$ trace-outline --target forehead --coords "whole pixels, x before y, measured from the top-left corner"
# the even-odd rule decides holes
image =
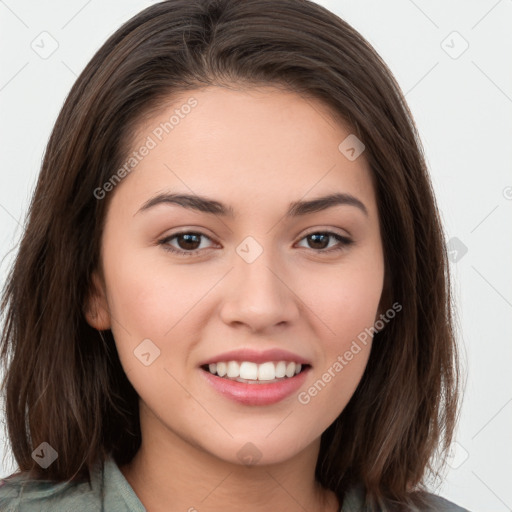
[[[307,195],[313,196],[333,192],[348,193],[365,197],[368,203],[374,200],[371,173],[363,152],[357,159],[347,158],[345,141],[354,137],[349,127],[336,120],[338,116],[327,106],[317,99],[269,86],[238,89],[212,86],[199,89],[181,92],[139,123],[126,159],[138,153],[136,165],[118,188],[127,187],[140,200],[163,189],[220,197],[230,204],[251,200],[253,206],[263,205],[270,199],[288,203]],[[143,147],[149,148],[141,157]]]

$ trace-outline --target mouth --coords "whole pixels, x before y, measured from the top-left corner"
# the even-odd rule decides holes
[[[245,406],[267,406],[278,403],[298,392],[299,388],[305,384],[307,376],[312,366],[304,362],[298,362],[287,360],[270,360],[257,363],[252,361],[230,359],[229,360],[205,363],[200,366],[200,371],[209,387],[214,390],[223,398]]]
[[[206,372],[223,379],[246,384],[254,384],[258,385],[283,382],[309,370],[312,365],[299,363],[300,362],[282,360],[278,361],[266,361],[258,364],[252,361],[241,361],[231,360],[229,361],[219,361],[215,363],[205,364],[199,367]]]
[[[295,353],[277,347],[261,351],[247,348],[237,349],[222,353],[200,362],[199,370],[207,385],[222,397],[242,405],[263,406],[274,404],[290,397],[306,382],[307,376],[312,367],[309,360]]]

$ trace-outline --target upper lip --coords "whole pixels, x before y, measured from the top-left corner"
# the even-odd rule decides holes
[[[219,362],[236,361],[248,361],[256,363],[262,363],[270,361],[283,361],[299,363],[305,365],[310,364],[308,360],[292,352],[276,348],[262,351],[259,351],[251,349],[241,349],[225,352],[209,358],[198,365],[201,366]]]

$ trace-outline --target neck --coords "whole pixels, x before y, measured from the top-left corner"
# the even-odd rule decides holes
[[[144,435],[144,426],[141,422],[142,442],[140,449],[129,464],[119,468],[148,512],[167,512],[171,511],[210,512],[221,510],[228,512],[243,510],[247,512],[267,512],[269,508],[286,512],[305,510],[313,512],[337,512],[340,507],[334,493],[321,487],[314,474],[320,444],[319,440],[289,460],[273,464],[248,466],[241,463],[237,464],[220,459],[198,446],[193,445],[167,429],[150,428],[151,435]]]

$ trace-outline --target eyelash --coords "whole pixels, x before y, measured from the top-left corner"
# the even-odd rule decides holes
[[[162,246],[164,250],[176,254],[187,256],[196,256],[204,249],[197,249],[190,251],[186,251],[172,247],[173,246],[168,245],[169,241],[177,237],[185,235],[197,235],[211,240],[211,238],[201,232],[189,231],[183,231],[185,232],[176,233],[170,236],[164,238],[158,241],[158,244]],[[338,234],[338,233],[327,231],[314,231],[305,235],[300,241],[312,235],[327,235],[336,239],[340,244],[336,247],[328,249],[310,249],[315,252],[320,253],[328,253],[337,252],[342,250],[354,243],[352,239]]]

